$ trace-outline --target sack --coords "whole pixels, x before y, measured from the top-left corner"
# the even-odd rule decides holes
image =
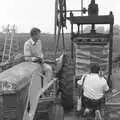
[[[82,104],[81,97],[78,97],[77,106],[77,111],[80,111],[82,107]]]
[[[79,95],[77,103],[77,111],[81,111],[82,105],[82,100],[81,102],[83,93],[84,89],[83,91],[83,86],[86,76],[84,76],[82,84],[81,89],[79,93]]]

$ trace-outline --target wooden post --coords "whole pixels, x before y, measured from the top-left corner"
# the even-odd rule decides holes
[[[78,33],[80,33],[80,26],[81,25],[77,24],[78,28]]]
[[[83,0],[81,0],[81,10],[84,10],[83,9]],[[81,25],[81,33],[83,33],[83,25]],[[81,16],[83,16],[83,12],[81,11]]]
[[[73,23],[71,21],[71,57],[73,60]],[[70,13],[70,16],[72,19],[73,15],[72,10]]]
[[[113,45],[113,24],[110,24],[110,39],[109,52],[109,70],[108,83],[109,87],[112,88],[112,83],[111,79],[112,71],[112,59]]]

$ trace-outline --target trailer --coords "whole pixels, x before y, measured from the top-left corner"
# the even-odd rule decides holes
[[[49,61],[49,62],[48,66],[52,69],[47,74],[43,75],[41,71],[41,65],[37,63],[21,61],[21,63],[12,66],[12,64],[10,63],[2,66],[3,70],[0,74],[0,120],[36,120],[40,119],[49,120],[57,120],[59,116],[59,120],[63,120],[64,111],[62,106],[61,105],[61,100],[59,90],[58,92],[59,86],[59,80],[55,75],[53,72],[52,68],[49,64],[50,64],[54,66],[54,62]],[[59,63],[55,65],[58,69],[55,69],[57,73],[61,67],[62,63],[62,59],[63,55],[61,57],[57,59],[56,63]]]

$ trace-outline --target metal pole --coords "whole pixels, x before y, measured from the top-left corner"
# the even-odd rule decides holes
[[[54,21],[55,19],[54,24],[54,35],[55,47],[55,60],[56,58],[56,48],[57,44],[56,40],[57,32],[57,22],[58,10],[57,12],[58,8],[58,0],[55,0],[55,10]]]
[[[3,53],[2,58],[2,62],[4,62],[5,55],[6,47],[7,42],[9,34],[9,23],[5,31],[6,32],[5,35],[5,40]]]
[[[111,79],[112,73],[112,58],[113,54],[112,56],[113,48],[113,24],[110,24],[110,33],[111,37],[110,35],[110,41],[109,54],[109,70],[108,83],[110,88],[112,88],[112,83]]]
[[[73,60],[73,23],[71,23],[71,57]]]
[[[81,0],[81,10],[83,9],[83,0]],[[83,33],[83,25],[81,25],[81,33]],[[81,16],[83,16],[83,12],[81,11]]]
[[[13,45],[13,42],[15,34],[15,25],[14,23],[11,34],[11,38],[9,39],[11,39],[10,46],[9,55],[9,59],[8,59],[10,62],[12,49]]]

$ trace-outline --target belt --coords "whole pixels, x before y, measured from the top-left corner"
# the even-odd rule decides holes
[[[104,99],[104,96],[99,99],[92,99],[87,97],[83,95],[84,98],[87,99],[91,100],[97,102],[95,101],[100,101]]]

